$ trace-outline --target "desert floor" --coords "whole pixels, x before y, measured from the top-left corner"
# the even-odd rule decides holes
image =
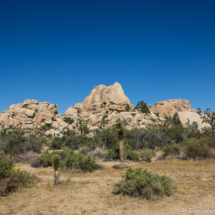
[[[27,214],[31,215],[48,214],[70,214],[74,215],[78,214],[109,215],[116,215],[120,214],[129,215],[157,214],[162,215],[175,214],[215,214],[215,161],[210,159],[202,161],[182,161],[171,159],[166,160],[158,160],[150,163],[142,162],[124,162],[133,168],[137,168],[141,167],[155,173],[161,174],[165,174],[173,179],[174,184],[178,187],[178,191],[171,197],[165,197],[157,201],[150,201],[145,199],[131,198],[126,196],[112,195],[112,184],[121,180],[121,176],[125,173],[126,169],[118,170],[111,168],[112,165],[119,162],[99,162],[104,166],[104,170],[98,170],[92,173],[82,173],[62,172],[60,177],[62,184],[58,186],[53,186],[53,170],[51,167],[47,168],[31,168],[29,164],[17,164],[16,168],[29,171],[36,174],[40,180],[33,188],[26,188],[11,194],[6,197],[0,197],[0,214]],[[209,208],[214,212],[203,212]]]

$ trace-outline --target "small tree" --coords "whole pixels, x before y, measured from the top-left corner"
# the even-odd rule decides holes
[[[132,109],[131,108],[129,104],[126,104],[125,111],[128,112]]]
[[[212,112],[210,108],[207,108],[204,114],[204,115],[201,116],[202,120],[203,119],[202,123],[203,123],[205,122],[210,124],[212,129],[212,136],[214,135],[215,123],[215,112]]]
[[[119,141],[118,144],[119,145],[120,157],[121,162],[125,161],[124,160],[124,138],[125,134],[124,133],[124,129],[121,122],[117,122],[115,125],[117,129],[117,137]]]
[[[87,120],[85,120],[81,118],[80,117],[77,121],[76,125],[81,134],[84,134],[82,135],[89,133],[88,123]]]
[[[59,179],[60,175],[58,171],[60,164],[60,156],[58,155],[54,155],[53,158],[52,164],[54,171],[54,185],[58,185],[59,183]]]
[[[148,108],[147,104],[143,101],[140,102],[139,101],[135,108],[136,109],[143,113],[150,114],[149,108]]]

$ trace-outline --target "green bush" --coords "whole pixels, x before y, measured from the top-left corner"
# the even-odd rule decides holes
[[[13,168],[13,161],[3,156],[0,156],[0,196],[5,196],[10,192],[16,191],[19,187],[19,189],[22,187],[27,187],[31,185],[36,181],[36,177],[32,174],[25,171],[20,171],[19,169],[15,171]]]
[[[120,158],[119,153],[119,149],[113,150],[114,149],[109,149],[105,154],[105,161],[113,160],[118,159]]]
[[[185,158],[190,158],[197,159],[195,158],[201,159],[205,159],[211,156],[211,149],[205,141],[199,140],[195,138],[189,138],[185,144],[184,153]]]
[[[156,152],[155,154],[155,151],[148,149],[143,149],[145,150],[141,150],[140,154],[140,158],[144,158],[151,159],[154,155],[155,157]]]
[[[147,104],[143,101],[140,102],[139,101],[135,108],[137,110],[138,110],[143,113],[150,114],[149,108],[148,108]]]
[[[12,170],[13,166],[13,160],[5,157],[6,156],[0,155],[0,180],[6,178],[10,177],[12,173],[13,169]]]
[[[31,163],[31,166],[34,167],[42,166],[45,167],[52,166],[53,162],[53,158],[56,156],[59,156],[60,158],[60,167],[68,169],[78,169],[83,171],[84,172],[91,172],[99,168],[99,166],[94,159],[92,159],[88,156],[83,155],[85,154],[79,153],[75,153],[73,150],[69,149],[65,149],[61,151],[54,151],[50,153],[47,153],[40,157],[36,160]]]
[[[139,155],[131,150],[131,146],[130,145],[126,145],[124,150],[124,154],[127,159],[129,160],[138,161],[139,159]]]
[[[125,111],[128,112],[132,109],[131,108],[129,104],[126,104]]]
[[[152,174],[146,170],[148,169],[142,170],[142,168],[135,169],[129,168],[126,172],[126,174],[122,177],[123,179],[117,183],[116,182],[113,186],[113,194],[116,194],[127,195],[131,197],[136,197],[145,198],[151,200],[156,200],[164,196],[164,195],[169,196],[171,196],[176,189],[176,188],[172,183],[171,179],[164,175],[160,176],[156,174]]]
[[[65,117],[64,116],[63,121],[69,124],[70,125],[74,123],[74,119],[73,119],[69,117]]]
[[[46,141],[44,137],[42,135],[38,134],[32,134],[26,135],[24,131],[25,130],[20,129],[16,128],[18,129],[11,129],[7,131],[7,130],[0,132],[0,150],[1,150],[5,153],[3,154],[8,154],[12,156],[16,156],[20,154],[22,154],[26,152],[31,151],[38,153],[40,153],[42,148],[42,146],[45,142]]]
[[[164,158],[165,157],[168,155],[178,156],[180,154],[181,148],[179,144],[177,144],[173,141],[172,141],[171,145],[165,146],[163,149]]]
[[[61,149],[62,143],[62,139],[59,137],[55,137],[54,139],[50,144],[50,149]]]

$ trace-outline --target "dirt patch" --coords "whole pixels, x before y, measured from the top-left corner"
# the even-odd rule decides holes
[[[105,169],[96,171],[92,173],[75,173],[70,171],[62,172],[60,178],[63,184],[57,187],[53,186],[53,170],[51,167],[45,168],[32,168],[26,164],[19,164],[16,168],[29,171],[37,175],[41,180],[35,188],[23,189],[19,192],[13,193],[6,197],[0,197],[0,214],[30,214],[34,215],[38,214],[70,214],[74,215],[79,214],[114,215],[122,214],[126,215],[135,214],[158,214],[162,215],[171,214],[196,214],[195,209],[201,210],[197,214],[206,214],[202,209],[210,208],[214,210],[215,215],[215,188],[214,184],[215,178],[215,165],[211,160],[199,161],[160,160],[149,163],[143,162],[126,162],[127,165],[133,168],[137,168],[141,167],[155,173],[161,174],[165,174],[173,179],[174,184],[178,187],[178,192],[171,197],[166,197],[157,201],[151,201],[144,199],[132,198],[112,194],[112,184],[121,180],[121,176],[125,173],[126,169],[122,169],[116,170],[111,167],[120,161],[106,162],[101,162]],[[187,210],[182,213],[181,210]]]

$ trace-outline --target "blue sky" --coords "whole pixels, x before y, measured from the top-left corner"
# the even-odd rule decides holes
[[[60,113],[64,113],[69,106],[83,101],[86,96],[90,93],[94,86],[102,84],[109,86],[119,81],[132,104],[136,105],[138,101],[143,100],[148,104],[154,105],[155,102],[170,99],[187,99],[194,108],[200,107],[204,111],[208,106],[215,112],[215,101],[214,97],[215,85],[215,0],[146,0],[80,0],[76,1],[38,0],[0,0],[0,113],[12,104],[20,103],[27,99],[33,99],[58,104]]]

